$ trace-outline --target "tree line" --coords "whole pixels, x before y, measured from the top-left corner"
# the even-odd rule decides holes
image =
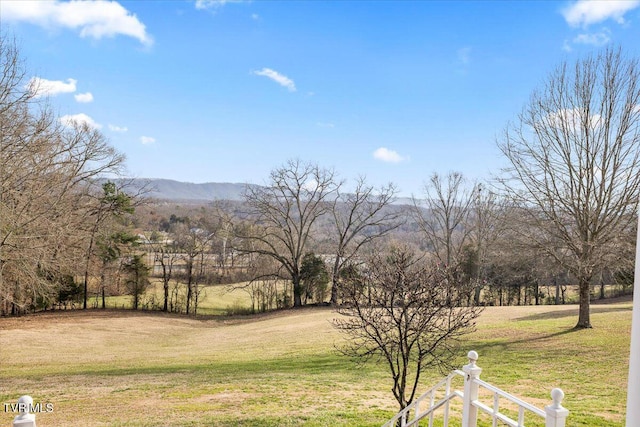
[[[341,180],[336,170],[295,158],[272,170],[264,186],[247,186],[242,203],[216,202],[183,216],[177,212],[150,227],[143,214],[155,208],[139,194],[131,194],[117,177],[122,172],[124,157],[109,145],[102,133],[84,124],[64,125],[26,79],[27,73],[14,42],[0,38],[0,163],[0,311],[6,315],[73,303],[87,309],[91,297],[104,308],[106,296],[128,292],[137,308],[152,275],[162,281],[163,293],[150,307],[196,315],[203,285],[232,282],[250,292],[254,311],[318,303],[348,306],[349,284],[356,277],[365,278],[379,255],[401,249],[430,267],[447,269],[450,280],[467,289],[462,300],[466,306],[564,302],[567,283],[578,285],[580,309],[577,327],[590,327],[589,308],[591,296],[598,287],[603,297],[605,284],[632,282],[633,249],[640,182],[640,95],[637,60],[625,58],[619,49],[610,49],[558,67],[496,140],[510,167],[490,182],[469,182],[462,173],[432,174],[410,206],[395,204],[399,189],[392,183],[375,188],[363,177],[351,183]]]
[[[128,234],[127,215],[132,214],[133,200],[112,183],[101,184],[100,178],[119,175],[124,164],[124,156],[116,151],[99,131],[81,123],[63,124],[46,101],[38,96],[38,89],[33,80],[27,80],[27,72],[14,42],[3,36],[0,39],[0,313],[15,314],[29,310],[48,307],[82,291],[78,278],[83,276],[85,291],[90,272],[94,271],[95,264],[101,263],[102,271],[107,271],[120,254],[120,248],[133,240]]]

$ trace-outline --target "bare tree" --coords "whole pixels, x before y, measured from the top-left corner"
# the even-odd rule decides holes
[[[361,248],[374,241],[386,235],[401,225],[402,221],[402,214],[398,211],[390,208],[398,189],[391,183],[377,190],[367,184],[364,178],[358,178],[354,192],[342,194],[338,191],[331,211],[333,223],[332,238],[332,244],[334,248],[334,258],[331,273],[332,284],[331,293],[331,304],[338,304],[340,274],[344,266],[353,263]]]
[[[163,284],[163,312],[169,312],[169,297],[170,283],[173,275],[174,269],[179,257],[175,245],[168,245],[165,238],[160,237],[160,240],[150,239],[149,244],[154,254],[154,264],[152,270],[153,274],[156,263],[160,265],[161,273]]]
[[[218,266],[221,271],[221,276],[225,276],[234,265],[235,260],[234,253],[234,248],[237,244],[234,240],[235,236],[235,229],[239,221],[234,215],[232,204],[229,201],[217,200],[212,203],[213,209],[211,215],[212,228],[215,232],[215,239],[212,243],[213,250],[216,254],[218,262]]]
[[[456,283],[450,268],[428,264],[410,250],[401,247],[392,249],[388,255],[375,255],[367,262],[368,270],[361,273],[355,272],[343,286],[343,304],[337,311],[343,316],[335,320],[334,325],[351,339],[342,349],[343,353],[364,362],[372,358],[380,358],[387,364],[393,381],[392,391],[401,409],[411,403],[416,395],[421,373],[428,368],[438,368],[448,370],[457,351],[457,342],[462,335],[472,331],[481,308],[473,306],[464,306],[472,289],[468,284]]]
[[[475,282],[474,300],[476,305],[480,304],[481,294],[487,280],[487,270],[490,258],[497,249],[496,247],[500,237],[504,235],[506,214],[508,210],[503,200],[495,192],[488,190],[485,186],[480,183],[474,187],[475,195],[473,198],[472,209],[467,225],[471,231],[470,236],[473,246],[468,248],[475,253],[475,262],[474,271],[472,275]]]
[[[20,60],[18,50],[15,44],[0,36],[0,264],[0,311],[29,308],[39,300],[49,300],[56,295],[56,285],[48,278],[75,275],[86,253],[83,249],[86,236],[77,231],[84,229],[89,204],[88,189],[92,180],[105,174],[118,172],[125,158],[111,147],[100,133],[85,125],[63,126],[48,106],[45,99],[36,97],[37,88],[25,81],[26,71]]]
[[[620,50],[607,49],[595,55],[591,55],[572,64],[564,63],[549,75],[543,88],[534,92],[515,123],[508,125],[498,145],[510,164],[503,181],[505,190],[521,207],[527,222],[518,227],[520,238],[545,252],[576,277],[579,287],[580,310],[576,328],[590,328],[590,290],[592,280],[602,268],[606,253],[611,250],[618,236],[633,225],[640,193],[640,93],[638,60],[624,58]]]
[[[455,266],[461,261],[463,249],[468,240],[472,227],[469,220],[472,213],[475,194],[474,189],[466,187],[464,176],[458,172],[450,172],[444,179],[435,172],[423,189],[425,198],[422,202],[414,198],[414,208],[413,213],[417,223],[425,238],[429,249],[442,264],[449,266]]]
[[[290,160],[283,166],[272,171],[270,175],[270,182],[265,187],[247,186],[244,198],[250,210],[249,214],[254,218],[258,226],[244,229],[248,233],[240,237],[252,242],[241,251],[247,251],[268,256],[277,261],[286,275],[285,279],[292,280],[294,295],[294,307],[302,306],[301,266],[316,220],[327,212],[330,207],[327,198],[339,188],[333,171],[322,168],[315,164],[305,163],[299,160]]]
[[[200,222],[193,223],[188,219],[183,223],[175,224],[172,230],[177,246],[182,254],[182,258],[185,263],[185,279],[187,284],[186,309],[186,314],[197,314],[199,290],[199,285],[202,281],[204,276],[205,262],[205,255],[209,250],[211,246],[211,241],[214,236],[208,229],[200,226],[205,225]]]

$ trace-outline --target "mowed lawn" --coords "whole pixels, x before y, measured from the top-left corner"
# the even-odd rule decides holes
[[[0,320],[0,402],[13,403],[21,394],[29,394],[38,402],[54,404],[54,412],[37,414],[38,426],[374,426],[382,424],[397,410],[384,364],[359,366],[335,351],[345,339],[330,325],[336,315],[330,308],[308,308],[254,316],[202,320],[156,313],[97,310],[47,313]],[[550,403],[549,393],[554,386],[565,390],[564,406],[572,411],[567,426],[624,426],[631,317],[631,301],[592,306],[593,330],[573,331],[578,306],[540,306],[487,308],[478,322],[478,330],[464,340],[458,365],[466,363],[464,356],[471,348],[479,353],[478,365],[483,368],[481,378],[540,407]],[[442,376],[436,372],[428,372],[421,383],[425,390]],[[10,425],[15,414],[0,411],[0,425]],[[490,425],[486,418],[479,424]]]
[[[219,315],[226,315],[239,309],[241,311],[246,313],[250,312],[251,302],[250,290],[248,282],[244,282],[233,285],[208,285],[199,287],[200,291],[197,314],[206,316]],[[149,287],[141,298],[140,303],[141,308],[157,306],[160,309],[163,304],[163,287],[162,282],[158,279],[153,279]],[[120,296],[111,296],[106,298],[106,308],[126,309],[133,308],[132,297],[128,295],[122,295]],[[88,301],[89,307],[97,308],[101,306],[101,301],[99,297],[92,298]],[[179,296],[182,309],[186,298],[186,286],[180,288]]]

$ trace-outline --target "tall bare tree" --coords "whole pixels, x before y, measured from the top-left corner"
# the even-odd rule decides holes
[[[480,303],[481,293],[486,284],[487,274],[487,269],[491,256],[498,250],[497,246],[498,241],[504,234],[508,209],[503,200],[499,195],[488,189],[480,182],[475,187],[471,214],[466,225],[471,231],[470,235],[471,241],[467,249],[475,254],[475,261],[474,271],[472,275],[475,282],[474,300],[476,305]]]
[[[242,237],[252,243],[241,250],[264,255],[271,257],[280,265],[287,279],[292,281],[295,307],[302,306],[301,265],[316,221],[330,209],[329,198],[337,189],[339,185],[336,181],[334,172],[311,163],[305,163],[299,160],[290,160],[285,165],[271,171],[269,183],[264,187],[248,186],[244,195],[250,214],[258,226],[244,229],[248,232]]]
[[[5,312],[7,307],[23,309],[40,300],[48,300],[56,293],[55,284],[48,278],[77,273],[76,266],[81,265],[84,258],[84,235],[78,233],[87,217],[85,209],[89,206],[88,189],[91,180],[105,174],[118,172],[125,158],[111,147],[99,132],[85,125],[64,126],[52,112],[44,99],[37,96],[38,88],[25,80],[26,72],[15,43],[0,35],[0,310]]]
[[[548,76],[545,86],[534,92],[515,122],[507,126],[497,144],[510,164],[503,181],[505,190],[522,208],[526,221],[517,230],[523,240],[545,252],[574,276],[578,282],[580,306],[576,328],[590,328],[590,288],[595,275],[602,269],[605,256],[620,235],[634,223],[640,194],[640,89],[638,60],[625,58],[620,50],[609,48],[597,54],[588,56],[573,63],[564,62]]]
[[[210,253],[211,243],[214,235],[201,220],[195,220],[192,222],[188,217],[184,223],[176,223],[172,229],[172,234],[175,238],[175,242],[178,249],[181,253],[181,257],[185,264],[184,279],[187,285],[186,306],[186,314],[192,313],[196,316],[198,305],[198,298],[200,290],[199,285],[204,280],[205,260],[206,254]]]
[[[331,212],[333,225],[332,235],[331,239],[335,258],[333,262],[331,273],[332,282],[331,295],[331,304],[338,304],[340,274],[344,266],[353,263],[361,248],[374,241],[386,235],[401,225],[402,217],[400,211],[389,208],[394,200],[397,190],[393,184],[389,184],[376,190],[373,186],[367,184],[364,178],[358,178],[354,191],[344,194],[337,191]]]
[[[154,264],[151,271],[153,274],[156,264],[159,264],[163,283],[163,312],[169,312],[169,287],[174,271],[174,267],[177,263],[180,254],[177,253],[176,245],[170,244],[172,245],[167,244],[167,239],[162,236],[154,236],[155,238],[149,239],[149,246],[152,250],[154,254]]]
[[[458,172],[451,172],[444,177],[434,173],[424,188],[424,200],[414,199],[414,208],[413,213],[417,223],[428,245],[428,249],[433,252],[438,261],[448,266],[456,266],[461,260],[464,246],[468,241],[473,225],[469,220],[473,211],[476,190],[467,186],[464,176]]]

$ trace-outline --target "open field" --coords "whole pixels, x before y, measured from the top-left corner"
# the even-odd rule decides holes
[[[248,281],[231,285],[200,285],[200,294],[197,314],[206,316],[215,315],[224,315],[237,312],[248,312],[251,306],[250,288]],[[161,307],[163,303],[163,287],[162,280],[156,277],[151,279],[151,285],[141,297],[140,307]],[[107,296],[106,301],[107,308],[125,309],[133,307],[132,297],[128,295]],[[631,296],[630,291],[619,285],[608,285],[605,290],[606,298],[618,298],[626,292],[627,298]],[[567,304],[578,303],[578,291],[577,286],[566,286],[565,295]],[[89,307],[97,308],[102,306],[100,296],[96,294],[88,300]],[[182,301],[186,300],[186,285],[182,284],[179,287],[179,297]],[[553,289],[543,286],[542,293],[546,295],[555,295]],[[592,301],[598,302],[599,288],[592,297]],[[283,291],[282,283],[278,288],[279,293]],[[172,279],[170,286],[173,290],[175,283]]]
[[[152,313],[120,311],[57,312],[0,320],[0,401],[11,404],[22,394],[31,394],[36,402],[53,403],[54,412],[38,414],[38,426],[228,426],[379,426],[396,411],[384,365],[358,367],[335,351],[342,338],[329,322],[336,314],[330,309],[315,308],[280,312],[249,318],[240,317],[202,320]],[[479,321],[478,331],[466,338],[458,365],[464,364],[466,351],[474,348],[480,355],[478,365],[484,369],[481,378],[541,407],[550,402],[549,393],[552,387],[561,387],[566,393],[564,404],[571,412],[568,426],[624,426],[631,313],[631,301],[592,306],[594,330],[573,331],[578,306],[537,306],[487,308]],[[435,372],[425,375],[422,389],[426,389],[442,375]],[[14,414],[0,411],[0,425],[9,425]]]
[[[217,315],[225,315],[234,310],[248,311],[251,306],[251,299],[247,283],[232,285],[212,285],[200,286],[201,291],[199,301],[197,314],[206,316]],[[151,284],[141,299],[140,303],[141,307],[147,305],[152,306],[154,302],[161,307],[163,303],[163,288],[162,281],[158,279],[152,279]],[[132,307],[132,297],[128,295],[123,295],[119,296],[111,296],[106,298],[106,304],[107,308],[112,308],[123,309]],[[100,298],[91,298],[88,306],[101,307],[101,302]],[[186,285],[182,285],[180,291],[180,298],[184,301],[186,298]]]

